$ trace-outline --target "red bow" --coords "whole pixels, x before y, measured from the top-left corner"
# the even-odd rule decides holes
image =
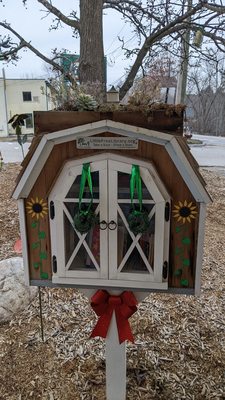
[[[130,326],[128,319],[136,312],[137,308],[137,301],[133,293],[129,291],[124,291],[121,295],[117,296],[110,295],[107,291],[103,290],[99,290],[91,297],[91,306],[95,312],[100,318],[98,319],[97,323],[92,332],[91,337],[100,336],[106,338],[112,316],[114,311],[115,311],[119,340],[120,344],[127,340],[134,341]]]

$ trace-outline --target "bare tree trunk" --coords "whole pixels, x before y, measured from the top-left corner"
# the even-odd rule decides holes
[[[79,76],[81,84],[86,84],[90,83],[102,86],[102,90],[104,93],[106,84],[104,74],[104,61],[103,38],[103,21],[102,23],[103,15],[103,0],[80,0],[80,53]]]

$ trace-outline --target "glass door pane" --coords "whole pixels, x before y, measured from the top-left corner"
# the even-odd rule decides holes
[[[134,210],[140,210],[138,195],[135,190],[133,205],[131,204],[130,193],[130,176],[132,165],[124,164],[124,170],[121,161],[116,172],[116,162],[112,162],[112,171],[109,170],[109,209],[110,219],[114,219],[117,224],[117,230],[109,232],[109,237],[110,255],[113,251],[113,246],[115,246],[117,257],[117,261],[115,256],[110,258],[110,275],[112,279],[140,280],[153,279],[154,269],[155,228],[155,216],[156,210],[155,203],[152,197],[150,189],[146,186],[142,178],[142,208],[148,214],[149,222],[147,229],[144,233],[134,234],[130,228],[128,222],[130,213]],[[110,162],[109,167],[110,170]]]
[[[129,199],[130,201],[130,174],[119,171],[118,172],[118,199]],[[142,179],[142,198],[148,200],[152,200],[151,194],[150,193]],[[138,202],[137,197],[135,194],[134,204]]]
[[[80,184],[81,179],[81,175],[78,175],[75,179],[66,196],[66,199],[70,199],[72,198],[76,199],[76,202],[79,198]],[[93,188],[93,198],[95,199],[99,199],[99,172],[97,171],[91,173]],[[85,187],[83,197],[85,199],[90,199],[90,192],[87,187]]]
[[[65,243],[65,264],[67,270],[84,270],[82,271],[92,270],[99,271],[100,259],[100,232],[98,224],[94,226],[91,230],[86,233],[82,234],[75,229],[73,220],[75,213],[77,210],[76,205],[70,203],[65,205],[64,212],[64,221]],[[96,215],[99,215],[99,207],[96,203],[93,206]]]
[[[146,204],[144,209],[148,212],[150,224],[148,229],[145,233],[136,235],[132,233],[127,222],[129,214],[132,210],[129,204],[120,204],[118,207],[118,249],[117,247],[118,255],[118,271],[123,273],[128,272],[152,273],[154,266],[154,245],[155,223],[155,209],[154,205]]]
[[[100,213],[99,196],[99,171],[91,172],[93,188],[93,199],[92,210],[96,216],[96,223],[88,232],[84,233],[79,232],[75,227],[74,222],[74,218],[79,209],[79,197],[81,174],[76,177],[67,194],[63,204],[63,214],[65,243],[65,269],[68,271],[79,271],[79,276],[86,276],[87,273],[93,275],[94,272],[99,274],[100,268],[100,242],[99,217]],[[90,204],[91,196],[89,189],[85,187],[81,204],[81,210],[87,210]]]

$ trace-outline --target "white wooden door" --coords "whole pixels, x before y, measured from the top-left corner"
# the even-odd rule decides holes
[[[147,210],[150,223],[148,231],[142,234],[135,235],[130,229],[127,219],[132,208],[130,196],[130,177],[132,164],[110,160],[108,162],[108,185],[109,207],[109,279],[140,281],[146,281],[162,282],[163,278],[162,273],[165,254],[164,255],[165,221],[165,200],[154,181],[150,173],[147,168],[140,167],[140,172],[142,183],[142,190],[143,198],[142,205]],[[137,196],[134,202],[135,206],[139,207]]]
[[[55,207],[55,217],[51,224],[51,237],[56,239],[52,241],[52,253],[57,255],[57,277],[94,279],[92,278],[102,279],[108,279],[108,267],[107,263],[108,257],[108,248],[106,244],[108,241],[108,229],[100,229],[100,225],[94,226],[89,232],[82,234],[74,228],[74,216],[79,206],[79,193],[82,170],[83,165],[81,160],[80,165],[76,165],[68,169],[60,178],[49,200],[49,203],[53,202]],[[107,160],[90,162],[93,187],[93,207],[96,215],[100,221],[107,221]],[[82,201],[82,206],[88,206],[91,198],[90,193],[86,187]]]
[[[163,265],[168,261],[169,243],[169,221],[165,222],[165,204],[169,201],[169,197],[153,166],[148,163],[113,154],[107,153],[68,162],[62,171],[49,197],[49,208],[53,202],[55,217],[50,221],[52,254],[57,260],[57,270],[53,275],[53,282],[89,286],[167,289],[167,277],[163,276]],[[99,218],[99,223],[91,229],[88,233],[82,234],[77,231],[74,226],[74,216],[79,204],[79,192],[83,164],[87,162],[90,164],[93,186],[93,206],[96,214]],[[130,179],[132,164],[139,165],[142,183],[143,207],[147,210],[150,222],[147,232],[136,235],[130,230],[127,219],[131,210],[130,187]],[[88,205],[90,201],[90,193],[86,190],[82,201],[82,205]],[[134,205],[138,206],[137,195],[134,199]]]

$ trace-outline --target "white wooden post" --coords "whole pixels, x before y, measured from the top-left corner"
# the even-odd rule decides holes
[[[126,342],[120,344],[118,337],[118,331],[116,322],[115,313],[113,314],[110,325],[106,339],[106,348],[105,352],[106,364],[106,394],[107,400],[126,400]]]
[[[106,339],[106,347],[105,351],[106,367],[106,400],[126,400],[126,342],[119,343],[117,323],[116,322],[115,311],[113,313]],[[96,291],[95,289],[85,289],[81,288],[83,289],[79,289],[82,293],[90,299]],[[144,299],[149,293],[145,292],[135,292],[135,296],[139,302],[143,301]],[[110,290],[110,295],[117,295],[121,294],[121,290]]]

